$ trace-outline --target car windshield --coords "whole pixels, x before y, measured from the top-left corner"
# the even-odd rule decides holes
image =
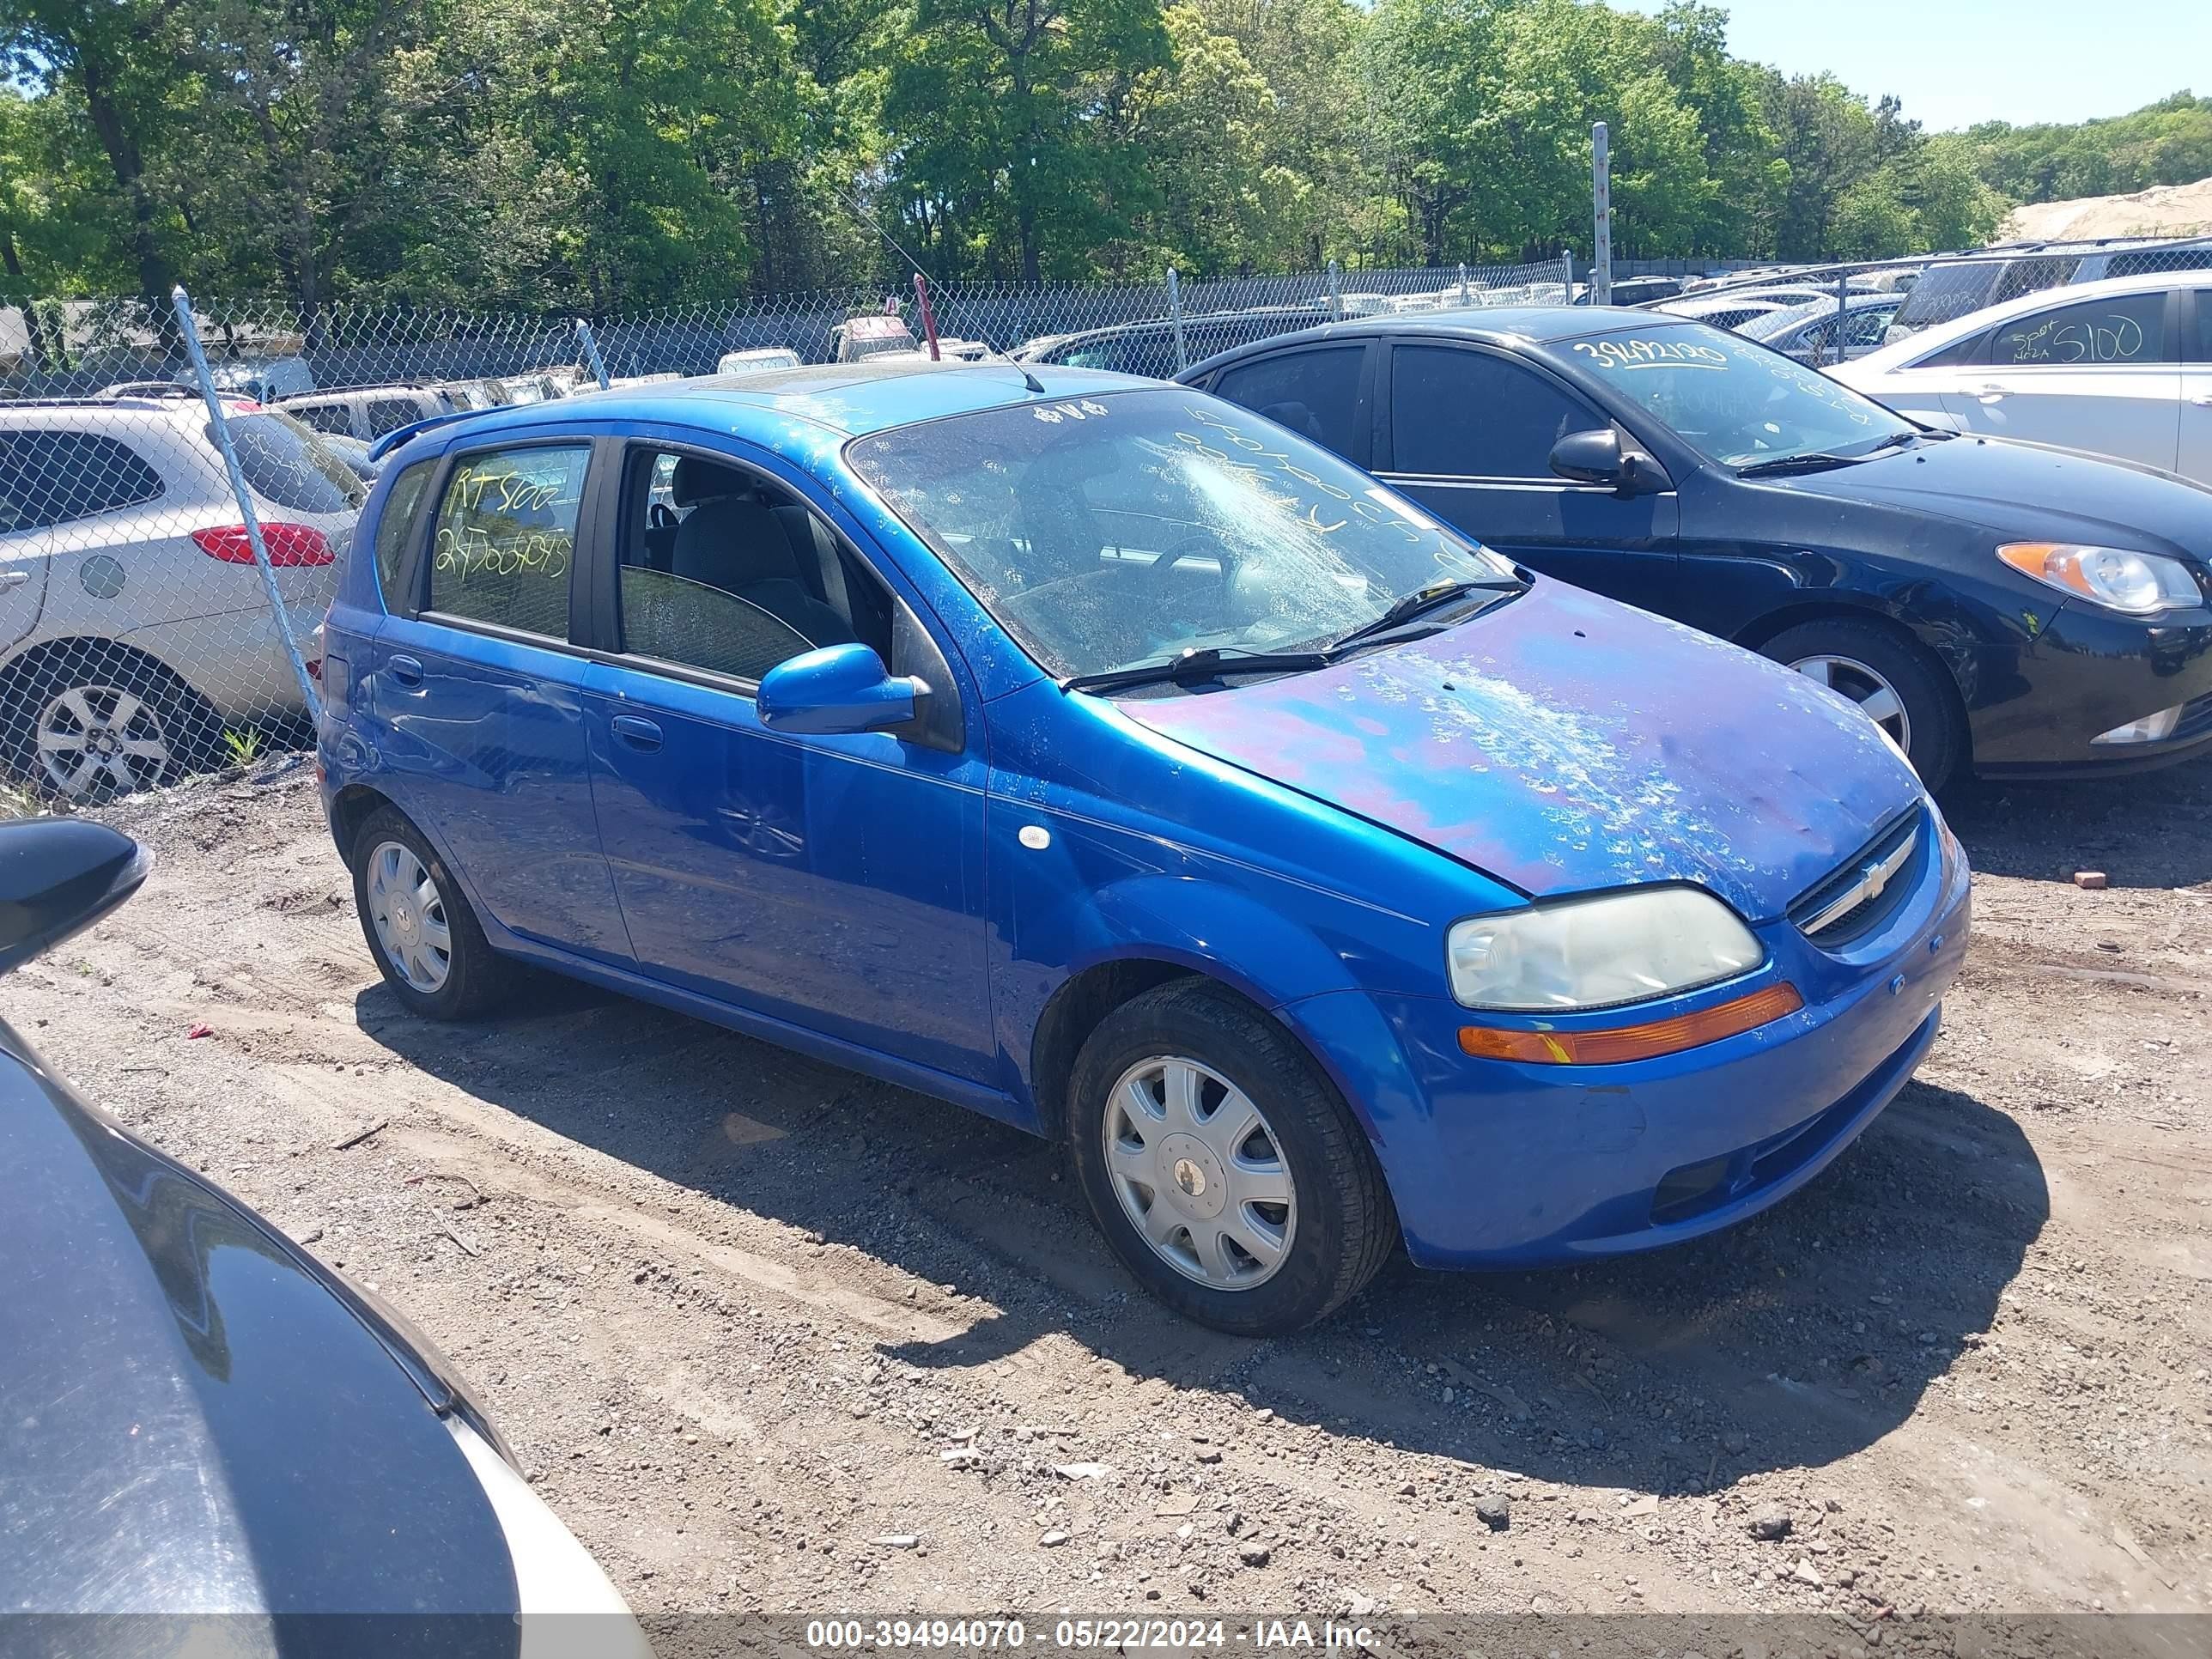
[[[1895,441],[1917,429],[1888,410],[1831,379],[1736,334],[1687,322],[1626,330],[1589,338],[1551,343],[1541,349],[1586,380],[1594,380],[1653,418],[1709,460],[1733,467],[1814,453],[1855,455]]]
[[[1517,582],[1511,564],[1444,527],[1401,496],[1324,451],[1237,406],[1178,387],[1040,400],[890,430],[855,441],[848,459],[1033,657],[1059,676],[1083,676],[1167,661],[1186,652],[1273,653],[1320,646],[1375,621],[1397,599],[1445,581]]]
[[[366,489],[356,471],[325,444],[322,435],[289,415],[270,408],[233,415],[227,422],[240,468],[250,487],[259,495],[282,507],[303,513],[333,514],[358,508],[366,498]]]

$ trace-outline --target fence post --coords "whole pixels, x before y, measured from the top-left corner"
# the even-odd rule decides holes
[[[1344,315],[1340,285],[1340,274],[1339,263],[1332,258],[1328,264],[1328,276],[1330,314],[1333,320],[1341,320]]]
[[[1846,335],[1848,314],[1848,273],[1839,269],[1836,276],[1837,304],[1834,360],[1838,365],[1845,361]],[[1814,367],[1820,366],[1817,354]]]
[[[1561,256],[1563,272],[1563,295],[1562,303],[1570,306],[1573,305],[1574,264],[1571,248],[1564,248]]]
[[[1461,262],[1457,267],[1457,285],[1454,298],[1455,306],[1465,307],[1472,301],[1468,292],[1468,269],[1465,262]]]
[[[586,366],[593,374],[600,389],[607,389],[611,385],[610,376],[599,351],[591,327],[586,319],[578,317],[574,323],[580,346],[584,355]]]
[[[1612,262],[1608,129],[1606,122],[1595,123],[1592,129],[1592,162],[1594,230],[1594,256],[1590,282],[1592,306],[1604,306],[1611,303]]]
[[[252,493],[242,473],[228,428],[226,411],[198,333],[187,291],[180,284],[173,287],[171,300],[194,374],[210,415],[211,434],[223,461],[228,481],[241,517],[252,557],[266,593],[281,641],[302,693],[305,708],[311,720],[319,722],[321,710],[319,692],[294,633],[284,599],[270,561]]]
[[[1188,366],[1187,349],[1184,331],[1178,272],[1171,265],[1166,271],[1166,285],[1173,330],[1178,372]]]

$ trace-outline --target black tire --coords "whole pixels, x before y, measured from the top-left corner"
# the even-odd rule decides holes
[[[516,966],[491,949],[462,891],[439,855],[405,816],[387,805],[374,811],[359,827],[349,850],[357,913],[371,956],[395,997],[410,1013],[447,1022],[468,1018],[492,1009],[510,993],[516,975]],[[380,937],[372,913],[371,867],[375,855],[387,843],[398,843],[422,864],[434,886],[450,942],[443,981],[428,989],[416,983],[394,964]]]
[[[1877,622],[1841,617],[1820,618],[1791,627],[1765,642],[1759,650],[1768,658],[1788,665],[1821,657],[1835,657],[1870,670],[1893,691],[1903,709],[1906,729],[1905,754],[1930,793],[1944,787],[1965,757],[1967,739],[1954,690],[1938,665],[1933,664],[1897,629]]]
[[[1288,1334],[1322,1320],[1364,1287],[1398,1242],[1399,1226],[1383,1177],[1364,1133],[1336,1091],[1288,1031],[1225,988],[1203,979],[1187,977],[1158,987],[1109,1013],[1083,1045],[1071,1078],[1067,1128],[1075,1177],[1109,1247],[1149,1291],[1177,1312],[1220,1331],[1255,1337]],[[1187,1059],[1235,1084],[1265,1119],[1262,1129],[1289,1176],[1297,1210],[1279,1266],[1250,1288],[1223,1288],[1198,1282],[1158,1255],[1127,1211],[1106,1164],[1105,1133],[1115,1089],[1133,1069],[1165,1056]]]
[[[190,772],[211,769],[222,763],[222,723],[212,705],[172,670],[138,652],[112,642],[92,641],[51,650],[9,672],[0,691],[5,732],[0,733],[9,768],[49,799],[87,805],[172,782]],[[99,766],[82,782],[56,775],[40,745],[40,727],[61,706],[92,712],[101,735],[141,743],[152,739],[167,750],[167,759],[149,766],[142,755],[115,755],[116,764]],[[126,697],[138,707],[121,725],[112,723]],[[133,775],[129,785],[118,775],[118,768]],[[82,726],[71,716],[60,716],[63,722]]]

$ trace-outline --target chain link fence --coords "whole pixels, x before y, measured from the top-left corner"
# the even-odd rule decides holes
[[[933,321],[943,355],[1078,364],[1159,375],[1228,346],[1345,316],[1490,304],[1567,303],[1571,276],[1564,259],[1529,266],[1376,271],[1047,289],[988,284],[892,293],[861,289],[768,296],[597,319],[379,308],[215,305],[40,300],[0,308],[0,768],[52,801],[88,804],[310,742],[315,696],[316,635],[374,472],[374,441],[418,421],[458,410],[543,401],[611,385],[924,350]]]

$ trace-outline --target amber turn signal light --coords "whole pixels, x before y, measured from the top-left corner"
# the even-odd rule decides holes
[[[1784,981],[1699,1012],[1610,1029],[1570,1031],[1542,1031],[1471,1025],[1462,1027],[1457,1037],[1462,1051],[1472,1057],[1537,1064],[1595,1065],[1621,1063],[1680,1052],[1737,1035],[1800,1010],[1803,1000],[1792,985]]]

